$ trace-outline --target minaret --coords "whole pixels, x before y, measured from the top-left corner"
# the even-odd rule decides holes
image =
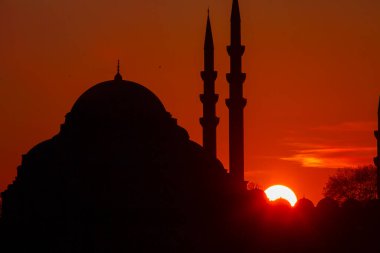
[[[244,54],[245,48],[241,43],[241,34],[240,13],[238,0],[233,0],[231,16],[231,44],[226,48],[230,57],[230,73],[227,74],[227,80],[229,84],[229,90],[230,96],[226,101],[229,111],[229,163],[230,175],[245,185],[244,178],[244,130],[243,111],[246,104],[246,100],[243,96],[243,84],[247,75],[242,72],[242,55]]]
[[[374,162],[376,167],[377,167],[377,191],[378,199],[380,199],[380,97],[379,99],[378,116],[378,130],[375,131],[375,136],[377,140],[377,157],[374,158]]]
[[[215,92],[215,81],[217,77],[217,73],[214,69],[214,48],[212,32],[210,20],[209,13],[208,13],[204,47],[204,71],[201,72],[201,76],[203,80],[204,84],[204,93],[200,95],[200,99],[203,104],[203,117],[199,119],[201,124],[203,128],[203,146],[205,149],[211,156],[216,157],[216,128],[219,122],[219,118],[216,115],[216,110],[215,106],[218,100],[218,96]]]

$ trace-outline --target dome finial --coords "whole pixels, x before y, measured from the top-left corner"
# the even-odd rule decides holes
[[[120,73],[120,62],[118,58],[117,69],[117,74],[115,76],[114,80],[122,80],[122,77]]]

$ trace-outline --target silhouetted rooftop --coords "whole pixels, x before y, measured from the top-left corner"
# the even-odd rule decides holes
[[[312,201],[306,198],[302,198],[298,200],[295,205],[295,208],[306,209],[313,209],[314,207],[314,205]]]
[[[338,202],[331,198],[327,197],[319,201],[316,207],[321,210],[332,211],[330,210],[335,210],[339,208],[339,206]]]

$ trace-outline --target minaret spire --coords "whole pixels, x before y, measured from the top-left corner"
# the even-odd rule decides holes
[[[246,104],[246,100],[243,96],[243,84],[247,75],[242,72],[242,55],[244,54],[245,48],[241,43],[241,23],[239,5],[238,0],[233,0],[231,15],[231,44],[226,48],[230,57],[230,73],[227,74],[227,80],[229,84],[229,97],[226,101],[229,111],[229,163],[230,161],[229,167],[231,176],[241,183],[243,187],[246,187],[246,183],[244,180],[244,122],[243,111]]]
[[[118,81],[122,80],[122,77],[120,73],[120,62],[118,59],[117,66],[117,72],[114,78],[114,80]]]
[[[207,21],[206,28],[205,41],[204,45],[205,55],[205,59],[207,58],[206,55],[206,53],[214,53],[213,51],[214,47],[212,31],[210,18],[209,13],[209,8],[208,11]],[[214,58],[215,57],[211,57],[213,61]]]
[[[215,106],[218,100],[218,96],[215,92],[215,81],[217,77],[217,73],[214,69],[214,49],[213,38],[210,19],[209,12],[208,8],[208,13],[204,46],[204,69],[201,73],[201,76],[204,83],[204,93],[200,95],[200,99],[203,104],[203,117],[200,118],[200,123],[203,128],[203,146],[205,149],[211,156],[216,157],[216,128],[219,122],[219,118],[216,115],[216,110]]]
[[[375,132],[375,136],[377,140],[377,155],[374,159],[375,166],[377,167],[377,198],[380,199],[380,96],[379,98],[378,115],[378,128]]]
[[[236,19],[240,21],[240,10],[238,0],[233,0],[231,15],[231,20],[234,19]]]

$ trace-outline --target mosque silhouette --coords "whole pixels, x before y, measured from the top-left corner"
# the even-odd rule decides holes
[[[243,179],[242,156],[236,153],[242,151],[242,135],[233,133],[232,141],[236,147],[235,156],[237,166],[228,174],[221,163],[216,158],[216,152],[209,152],[207,132],[205,149],[189,139],[188,134],[166,110],[162,103],[150,90],[139,84],[123,79],[118,70],[113,80],[97,84],[81,95],[67,115],[59,133],[49,140],[40,143],[23,156],[14,181],[2,195],[2,220],[7,230],[8,246],[20,252],[36,249],[40,252],[112,252],[133,251],[145,252],[163,248],[167,252],[203,252],[215,250],[226,237],[223,233],[228,224],[231,208],[241,192]],[[240,90],[227,101],[232,114],[237,114],[237,126],[242,132],[242,98],[237,95],[242,93],[242,75],[239,67],[233,67],[228,78],[232,87]],[[216,116],[208,113],[208,106],[215,106],[215,96],[207,88],[202,98],[207,112],[201,122],[205,129],[216,126]],[[238,39],[233,39],[229,50],[232,59],[238,64],[242,52],[239,30]],[[206,68],[202,75],[206,86],[216,78],[206,56]],[[239,6],[237,1],[233,1],[232,25],[240,30]],[[205,53],[209,54],[214,45],[206,44],[212,41],[211,27],[208,22]],[[15,242],[22,241],[22,245]]]
[[[123,80],[118,72],[114,80],[97,84],[84,93],[76,102],[68,114],[60,132],[51,139],[38,145],[24,155],[15,180],[2,195],[3,203],[3,218],[25,240],[32,245],[44,237],[43,246],[37,245],[41,249],[61,245],[67,247],[64,252],[96,252],[118,252],[124,249],[148,250],[155,247],[183,251],[176,244],[190,237],[184,235],[178,235],[177,230],[192,234],[192,238],[199,236],[195,241],[206,247],[202,241],[214,226],[215,213],[221,213],[219,209],[226,210],[226,205],[232,193],[226,190],[233,188],[233,183],[219,161],[207,155],[199,145],[189,140],[187,132],[179,126],[152,92],[139,84]],[[190,241],[180,245],[192,245]]]
[[[180,127],[155,94],[140,84],[123,79],[118,68],[114,79],[96,84],[79,97],[66,117],[58,134],[49,140],[40,143],[23,156],[14,181],[2,194],[2,210],[0,224],[0,247],[3,252],[60,252],[64,253],[111,252],[267,252],[345,252],[362,247],[361,243],[369,238],[375,239],[377,235],[371,226],[380,227],[380,220],[377,213],[380,209],[377,202],[373,204],[372,212],[357,229],[351,218],[359,216],[359,211],[340,219],[338,207],[332,199],[323,199],[315,209],[312,202],[304,198],[296,204],[297,214],[290,214],[289,204],[280,202],[268,209],[265,193],[257,189],[247,190],[247,184],[244,178],[244,122],[243,111],[247,101],[243,96],[243,84],[246,76],[242,71],[242,57],[245,48],[241,43],[240,13],[238,0],[233,0],[231,16],[231,44],[226,48],[230,58],[230,72],[226,76],[231,91],[226,102],[229,111],[229,135],[230,155],[229,174],[217,158],[216,130],[219,122],[215,108],[218,98],[215,89],[214,48],[210,17],[207,18],[204,52],[204,69],[201,73],[205,91],[199,96],[203,106],[203,116],[199,119],[203,129],[203,147],[189,139],[187,131]],[[348,234],[353,244],[341,246]],[[378,157],[375,161],[379,166]]]

